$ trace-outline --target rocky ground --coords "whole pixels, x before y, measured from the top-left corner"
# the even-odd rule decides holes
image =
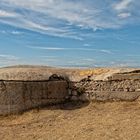
[[[0,117],[0,139],[3,140],[26,140],[24,139],[33,140],[73,140],[140,140],[140,134],[139,132],[140,128],[140,103],[137,101],[133,102],[108,102],[104,103],[100,102],[93,103],[87,104],[89,103],[79,103],[81,102],[76,103],[72,102],[73,103],[66,103],[62,105],[52,106],[38,110],[33,110],[26,112],[22,115],[18,115],[5,117]]]

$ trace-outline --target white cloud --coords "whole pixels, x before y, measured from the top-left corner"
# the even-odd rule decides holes
[[[18,60],[19,58],[15,56],[11,55],[4,54],[0,54],[0,58],[2,59],[11,60]]]
[[[86,47],[92,46],[90,44],[86,43],[82,45]]]
[[[23,34],[23,32],[17,31],[14,30],[14,31],[9,32],[14,35],[19,35]]]
[[[132,21],[131,19],[131,22],[130,22],[129,18],[128,20],[126,20],[128,17],[132,17],[130,18],[133,19],[134,22],[135,22],[135,18],[134,20],[132,14],[133,13],[134,14],[137,9],[133,8],[136,6],[134,6],[136,1],[132,0],[122,0],[119,2],[115,2],[115,4],[113,4],[113,8],[117,13],[118,18],[123,19],[125,19],[125,22],[123,23],[128,24],[130,24]]]
[[[23,32],[14,30],[0,30],[0,33],[5,34],[20,35],[24,33]]]
[[[130,9],[130,5],[134,5],[135,1],[133,0],[128,0],[110,1],[106,2],[102,0],[104,2],[99,2],[96,0],[85,0],[81,1],[75,0],[76,1],[70,0],[28,0],[28,2],[24,0],[1,0],[0,5],[3,4],[1,8],[6,9],[8,10],[4,12],[0,12],[1,14],[0,15],[7,16],[5,15],[10,16],[10,19],[4,19],[0,17],[0,22],[14,26],[27,29],[30,30],[44,34],[53,35],[51,36],[67,37],[75,39],[82,40],[84,39],[83,34],[83,30],[93,29],[91,30],[93,34],[98,30],[105,29],[117,29],[123,27],[123,26],[132,23],[126,18],[128,17],[132,17],[132,14],[135,8]],[[125,23],[124,20],[120,20],[120,18],[125,18]],[[133,21],[139,20],[138,19],[138,18],[133,19]],[[14,11],[19,11],[17,9],[21,12],[16,12]]]
[[[131,13],[121,13],[117,15],[119,16],[118,17],[122,18],[126,18],[131,16]]]
[[[54,51],[92,51],[100,53],[109,54],[114,54],[114,52],[110,50],[100,49],[88,48],[84,47],[86,48],[69,48],[55,47],[41,47],[35,46],[37,47],[33,46],[27,46],[28,48],[35,49],[43,50]]]
[[[55,47],[35,47],[29,46],[28,48],[36,49],[43,50],[49,50],[56,51],[63,50],[67,50],[67,48],[63,48]]]
[[[113,52],[109,50],[101,50],[99,51],[105,53],[109,54],[113,54]]]
[[[52,56],[49,55],[45,56],[40,56],[40,58],[59,58],[56,56]]]
[[[127,9],[129,5],[130,5],[133,0],[121,0],[118,4],[117,2],[114,6],[114,10],[115,9],[119,11]]]
[[[16,15],[17,14],[9,12],[2,10],[0,10],[0,17],[15,17]]]

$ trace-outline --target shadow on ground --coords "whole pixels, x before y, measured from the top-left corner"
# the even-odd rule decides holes
[[[74,110],[86,107],[87,106],[91,103],[89,102],[75,101],[68,101],[63,103],[57,104],[44,106],[37,108],[38,112],[40,109],[43,110],[41,109],[46,110]]]

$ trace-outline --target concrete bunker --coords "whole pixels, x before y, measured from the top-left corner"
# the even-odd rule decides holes
[[[55,104],[59,103],[64,102],[66,98],[68,95],[68,82],[64,77],[54,74],[50,76],[48,80],[31,81],[13,80],[0,80],[0,115],[3,115],[17,113],[33,108],[47,105],[51,104]]]
[[[43,68],[4,68],[0,70],[0,115],[3,115],[19,113],[29,109],[36,108],[47,105],[54,104],[62,103],[69,100],[74,100],[89,101],[87,102],[94,101],[134,101],[138,99],[140,95],[140,71],[138,70],[128,72],[120,73],[107,73],[103,74],[104,78],[100,73],[99,77],[87,75],[87,77],[83,77],[77,76],[72,74],[73,71],[68,71],[59,69]]]

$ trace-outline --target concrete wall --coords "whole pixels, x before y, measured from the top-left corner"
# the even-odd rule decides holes
[[[28,109],[45,105],[58,103],[64,101],[66,97],[68,94],[68,85],[67,81],[26,81],[0,81],[0,115],[10,114],[14,113],[18,113]]]

